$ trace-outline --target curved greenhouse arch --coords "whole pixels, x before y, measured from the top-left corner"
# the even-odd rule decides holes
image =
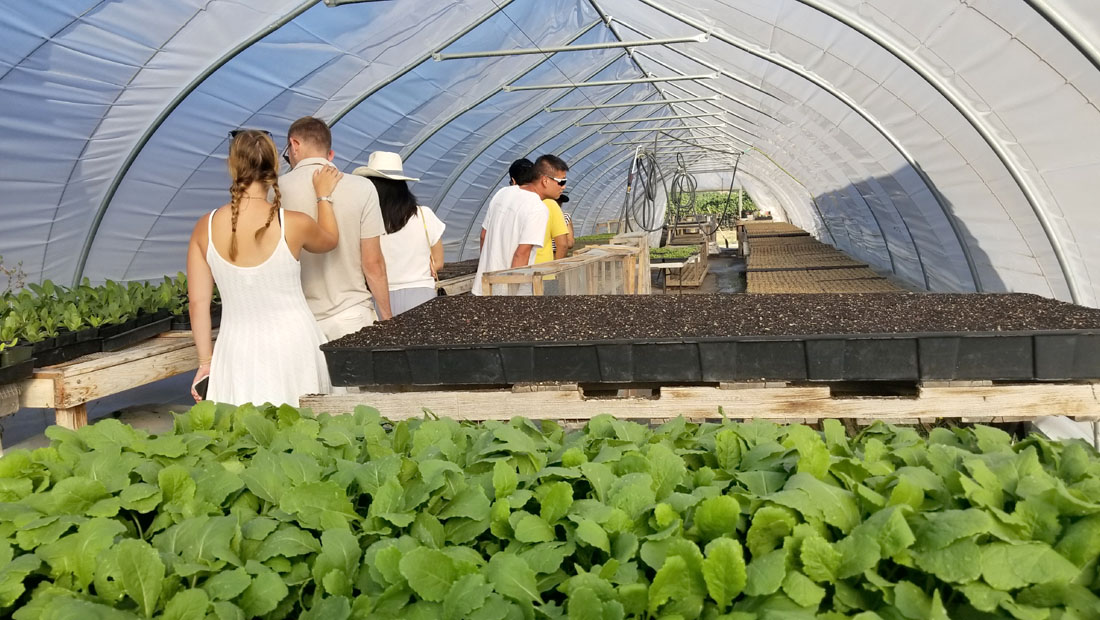
[[[689,126],[688,120],[648,122],[644,118],[717,113],[717,142],[750,152],[744,171],[787,217],[865,261],[934,291],[1026,291],[1094,306],[1100,303],[1100,247],[1082,240],[1100,227],[1100,215],[1088,207],[1100,190],[1100,163],[1090,147],[1100,139],[1100,6],[1056,0],[1015,0],[978,6],[958,0],[930,0],[917,12],[900,3],[787,0],[763,4],[737,0],[500,0],[363,2],[329,6],[315,0],[243,1],[70,0],[49,5],[14,3],[0,17],[0,100],[3,207],[8,225],[0,233],[0,252],[7,264],[21,261],[31,280],[148,279],[180,270],[189,227],[198,215],[224,200],[224,134],[244,123],[282,134],[294,118],[313,113],[333,123],[338,165],[348,170],[373,149],[400,151],[423,180],[413,189],[449,223],[445,242],[451,259],[470,257],[470,239],[510,160],[549,151],[573,157],[570,175],[581,227],[618,210],[631,147],[624,138],[653,138],[653,134],[603,134],[606,129]],[[710,41],[619,49],[435,61],[430,54],[556,47],[684,36],[707,31]],[[513,86],[696,73],[718,70],[717,79],[544,91],[507,89]],[[614,108],[597,106],[692,96],[700,101]],[[638,118],[637,125],[594,127],[590,123]],[[684,130],[689,143],[704,144],[706,130]],[[702,151],[700,170],[721,159]],[[547,107],[589,108],[550,112]]]

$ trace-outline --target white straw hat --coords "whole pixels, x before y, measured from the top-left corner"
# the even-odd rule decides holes
[[[403,163],[399,154],[385,151],[374,151],[369,156],[366,166],[357,167],[352,174],[367,177],[377,177],[394,180],[419,181],[419,178],[405,176],[403,170]]]

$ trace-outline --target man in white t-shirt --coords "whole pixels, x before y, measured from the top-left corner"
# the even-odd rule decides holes
[[[557,200],[565,186],[568,167],[564,161],[553,155],[543,155],[536,160],[533,170],[533,178],[523,180],[527,182],[503,188],[496,193],[492,199],[483,225],[484,239],[477,272],[473,283],[472,294],[481,295],[490,292],[483,290],[482,275],[488,272],[530,265],[534,259],[534,249],[543,245],[549,213],[542,200],[549,198]]]
[[[335,250],[325,254],[314,254],[303,251],[300,258],[303,290],[309,305],[327,340],[333,340],[372,324],[376,320],[371,298],[377,304],[380,321],[391,318],[386,266],[378,239],[384,230],[377,193],[372,183],[363,177],[344,174],[330,197],[340,233],[340,240]],[[313,117],[303,117],[292,124],[288,131],[288,143],[283,155],[293,169],[278,179],[283,207],[317,217],[316,199],[311,176],[318,166],[329,165],[333,157],[330,129],[324,121]]]

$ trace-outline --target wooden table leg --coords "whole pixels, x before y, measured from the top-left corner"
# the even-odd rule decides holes
[[[55,410],[55,423],[66,428],[74,430],[84,427],[87,423],[87,415],[86,404],[80,404],[70,408],[59,408]]]

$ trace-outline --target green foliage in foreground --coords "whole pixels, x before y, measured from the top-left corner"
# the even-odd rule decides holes
[[[177,417],[175,433],[155,438],[110,419],[75,432],[52,427],[50,447],[0,458],[0,609],[17,620],[67,618],[237,619],[250,617],[343,620],[350,618],[658,618],[1073,619],[1096,618],[1100,537],[1100,461],[1084,443],[1054,443],[1035,437],[1017,443],[995,428],[937,429],[925,440],[912,430],[876,424],[850,439],[835,421],[818,430],[760,422],[695,425],[677,419],[656,430],[603,416],[578,433],[524,420],[476,425],[431,419],[389,424],[365,407],[350,415],[309,417],[292,408],[217,407],[205,402]]]

